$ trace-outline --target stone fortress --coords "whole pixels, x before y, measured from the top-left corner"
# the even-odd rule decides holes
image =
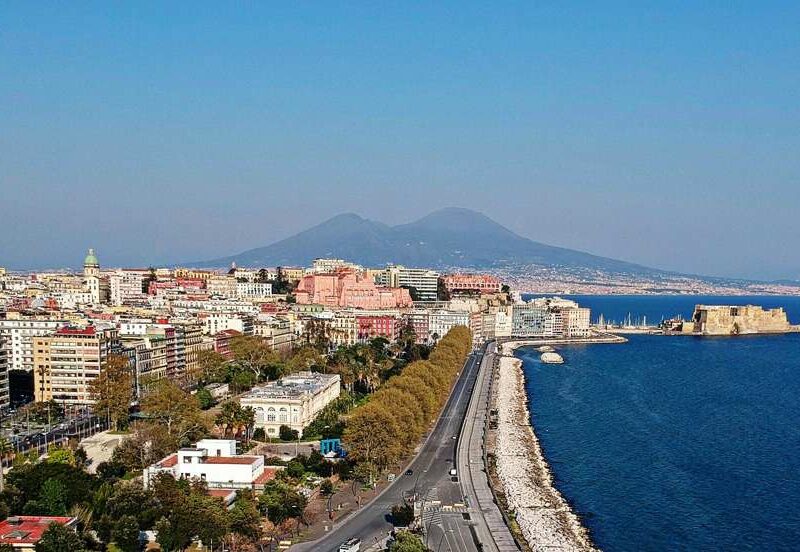
[[[784,333],[800,331],[800,326],[791,325],[783,308],[764,309],[760,306],[749,305],[743,306],[718,306],[696,305],[692,320],[683,322],[682,332],[698,335],[737,335],[767,333]]]

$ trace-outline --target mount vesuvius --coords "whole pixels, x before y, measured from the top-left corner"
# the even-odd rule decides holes
[[[480,213],[463,208],[444,208],[410,223],[393,226],[365,219],[352,213],[338,215],[316,226],[267,246],[253,249],[231,256],[191,264],[200,267],[224,267],[235,261],[239,266],[308,266],[316,258],[325,257],[346,259],[367,266],[378,267],[390,262],[408,266],[439,268],[451,267],[484,268],[524,264],[534,264],[542,266],[597,269],[612,272],[645,275],[665,272],[635,264],[593,255],[583,252],[548,245],[520,236]]]

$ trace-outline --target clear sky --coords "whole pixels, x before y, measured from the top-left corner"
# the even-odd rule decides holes
[[[217,257],[273,242],[344,211],[389,223],[407,222],[439,207],[460,206],[479,210],[521,234],[537,240],[658,267],[704,274],[771,278],[800,277],[800,2],[713,2],[441,2],[285,3],[11,2],[0,3],[0,267],[79,266],[87,246],[95,246],[104,265],[140,265]]]

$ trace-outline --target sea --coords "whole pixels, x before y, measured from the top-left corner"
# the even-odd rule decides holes
[[[559,347],[565,365],[542,365],[538,353],[526,347],[516,352],[523,361],[532,423],[554,475],[555,484],[587,526],[596,545],[605,551],[742,550],[777,551],[800,550],[800,334],[711,338],[631,335],[627,344]],[[621,320],[647,317],[648,323],[680,315],[689,319],[696,304],[784,306],[792,323],[800,323],[800,297],[640,296],[570,296],[592,310],[592,319]]]

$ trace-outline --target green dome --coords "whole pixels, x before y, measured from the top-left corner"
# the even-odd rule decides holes
[[[84,261],[84,266],[99,266],[99,262],[92,248],[90,248],[86,257]]]

